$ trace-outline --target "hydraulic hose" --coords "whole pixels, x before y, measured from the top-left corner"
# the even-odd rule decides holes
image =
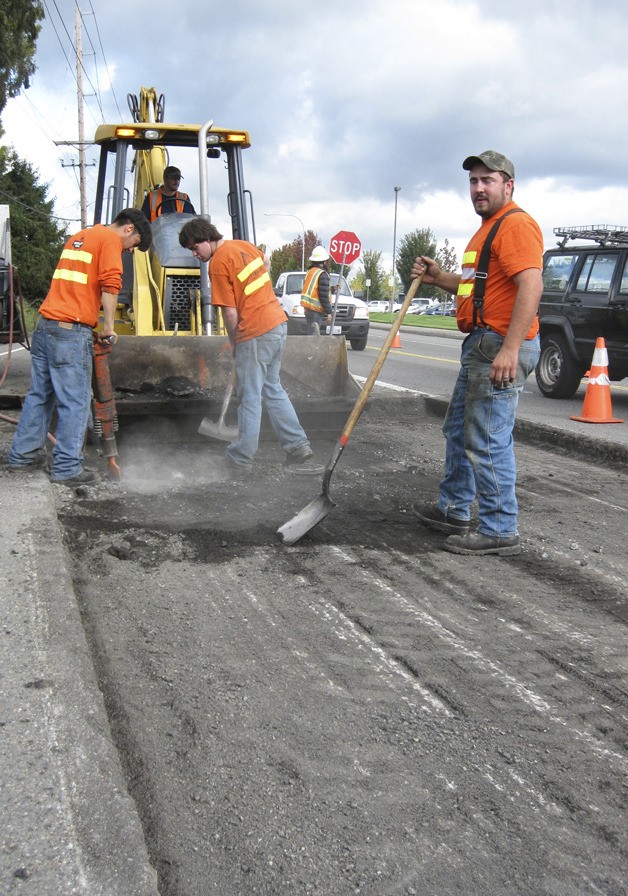
[[[9,370],[11,357],[15,320],[14,266],[9,265],[9,320],[8,349],[7,356],[3,372],[0,378],[0,387],[4,384]],[[30,345],[27,337],[23,303],[23,298],[18,274],[17,280],[18,284],[19,308],[20,315],[21,329],[26,345],[27,350],[30,350]]]

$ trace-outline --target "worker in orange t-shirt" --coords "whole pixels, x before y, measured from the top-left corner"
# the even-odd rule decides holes
[[[424,281],[456,295],[458,329],[468,334],[462,345],[461,367],[443,426],[446,443],[445,472],[439,487],[439,501],[412,506],[414,514],[428,527],[449,534],[443,547],[454,554],[511,556],[520,553],[513,431],[518,397],[540,356],[537,310],[542,293],[543,239],[537,223],[513,202],[515,172],[513,163],[501,153],[489,150],[463,160],[463,169],[469,172],[470,197],[483,224],[469,242],[462,259],[462,274],[443,271],[433,258],[418,256],[411,271],[413,278],[422,275]],[[477,496],[479,521],[477,531],[469,533],[471,505]],[[489,253],[486,265],[482,256]]]
[[[31,381],[8,458],[10,472],[20,472],[47,467],[45,444],[53,410],[56,405],[57,419],[50,474],[52,481],[72,486],[93,484],[99,480],[98,473],[83,469],[83,447],[91,403],[93,329],[97,326],[101,306],[103,311],[102,337],[115,336],[114,318],[118,294],[122,281],[122,253],[148,249],[152,240],[150,224],[139,210],[130,208],[121,211],[110,225],[95,225],[76,234],[67,241],[54,273],[48,295],[40,307],[40,316],[32,337],[31,352]]]
[[[280,381],[281,360],[287,333],[287,318],[272,288],[270,277],[264,261],[264,253],[253,244],[242,240],[225,240],[216,227],[204,218],[194,218],[182,227],[179,237],[180,244],[201,261],[208,262],[213,305],[220,306],[234,356],[237,381],[238,413],[238,436],[226,449],[225,458],[230,472],[241,475],[251,472],[254,457],[257,452],[263,404],[268,414],[274,430],[286,454],[285,467],[292,472],[311,474],[320,470],[311,463],[313,452],[291,402]]]

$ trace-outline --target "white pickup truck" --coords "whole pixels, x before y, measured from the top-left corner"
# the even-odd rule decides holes
[[[367,344],[369,325],[368,309],[366,303],[354,297],[344,277],[342,277],[336,308],[335,325],[335,334],[343,335],[350,344],[353,350],[364,350]],[[307,335],[307,326],[303,307],[299,304],[305,276],[304,272],[289,271],[280,274],[274,288],[275,293],[288,317],[288,335]],[[333,308],[336,294],[334,290],[338,283],[339,277],[337,273],[330,273],[332,293],[330,299]]]

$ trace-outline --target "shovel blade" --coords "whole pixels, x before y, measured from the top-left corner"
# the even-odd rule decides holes
[[[197,431],[208,438],[223,441],[232,442],[238,437],[238,428],[233,426],[226,426],[220,422],[216,423],[213,422],[206,417],[201,422]]]
[[[321,494],[307,505],[296,515],[277,530],[284,544],[290,546],[297,542],[324,519],[336,505],[328,496]]]

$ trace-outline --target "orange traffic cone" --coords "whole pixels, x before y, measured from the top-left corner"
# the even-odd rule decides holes
[[[583,405],[582,416],[570,416],[572,420],[588,423],[623,423],[623,419],[613,418],[611,405],[610,384],[608,376],[608,355],[604,339],[599,337],[596,342],[591,368],[588,374],[588,383]]]
[[[401,348],[401,342],[399,334],[399,331],[397,331],[390,345],[391,348]]]

